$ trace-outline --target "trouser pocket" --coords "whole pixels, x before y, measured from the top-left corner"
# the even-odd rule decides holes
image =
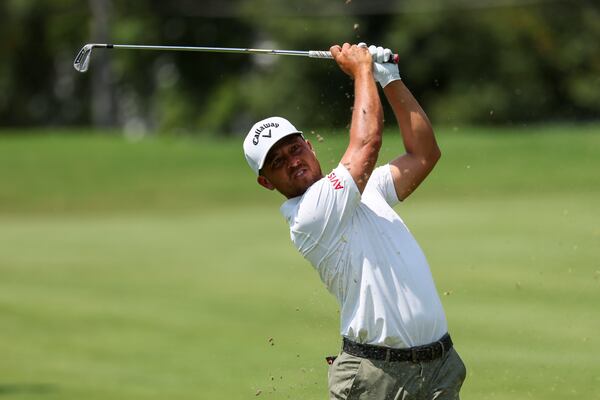
[[[330,399],[335,400],[347,400],[349,393],[360,368],[362,362],[361,358],[342,352],[333,362],[330,366],[329,371],[328,382]]]

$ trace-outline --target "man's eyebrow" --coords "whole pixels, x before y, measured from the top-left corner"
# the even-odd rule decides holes
[[[294,136],[294,137],[287,140],[283,139],[282,143],[276,148],[269,151],[266,158],[265,159],[264,164],[270,163],[272,161],[278,156],[279,156],[283,148],[299,143],[298,138],[301,138],[304,142],[304,139],[299,136]]]
[[[280,153],[280,149],[276,149],[275,151],[269,152],[269,153],[266,158],[264,164],[268,164],[272,162],[279,154]]]

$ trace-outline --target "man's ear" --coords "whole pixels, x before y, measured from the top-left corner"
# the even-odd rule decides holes
[[[270,190],[274,190],[275,188],[271,182],[265,177],[261,175],[260,174],[257,178],[257,182],[262,186]]]

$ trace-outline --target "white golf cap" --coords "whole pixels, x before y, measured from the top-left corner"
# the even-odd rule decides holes
[[[254,124],[245,138],[243,146],[246,159],[252,170],[258,175],[260,170],[263,166],[266,157],[268,152],[278,141],[287,136],[295,134],[302,134],[302,132],[297,130],[289,121],[281,117],[274,116],[262,120]]]

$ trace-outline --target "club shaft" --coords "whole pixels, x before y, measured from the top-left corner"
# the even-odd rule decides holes
[[[179,51],[202,52],[229,53],[247,53],[254,54],[277,55],[303,56],[307,57],[311,56],[309,51],[285,50],[263,49],[241,48],[208,47],[178,46],[137,45],[105,44],[94,44],[93,47],[99,47],[119,49],[153,50]],[[318,52],[322,54],[326,52]]]
[[[330,51],[323,51],[311,50],[307,51],[289,50],[260,49],[244,48],[205,47],[189,46],[169,46],[147,45],[102,44],[89,43],[85,45],[76,56],[73,65],[76,70],[80,72],[86,72],[88,68],[92,50],[94,48],[119,49],[148,50],[171,51],[207,52],[220,53],[233,53],[250,54],[302,56],[306,57],[326,59],[332,59],[333,57]],[[386,62],[398,63],[398,55],[394,54],[392,58]]]

